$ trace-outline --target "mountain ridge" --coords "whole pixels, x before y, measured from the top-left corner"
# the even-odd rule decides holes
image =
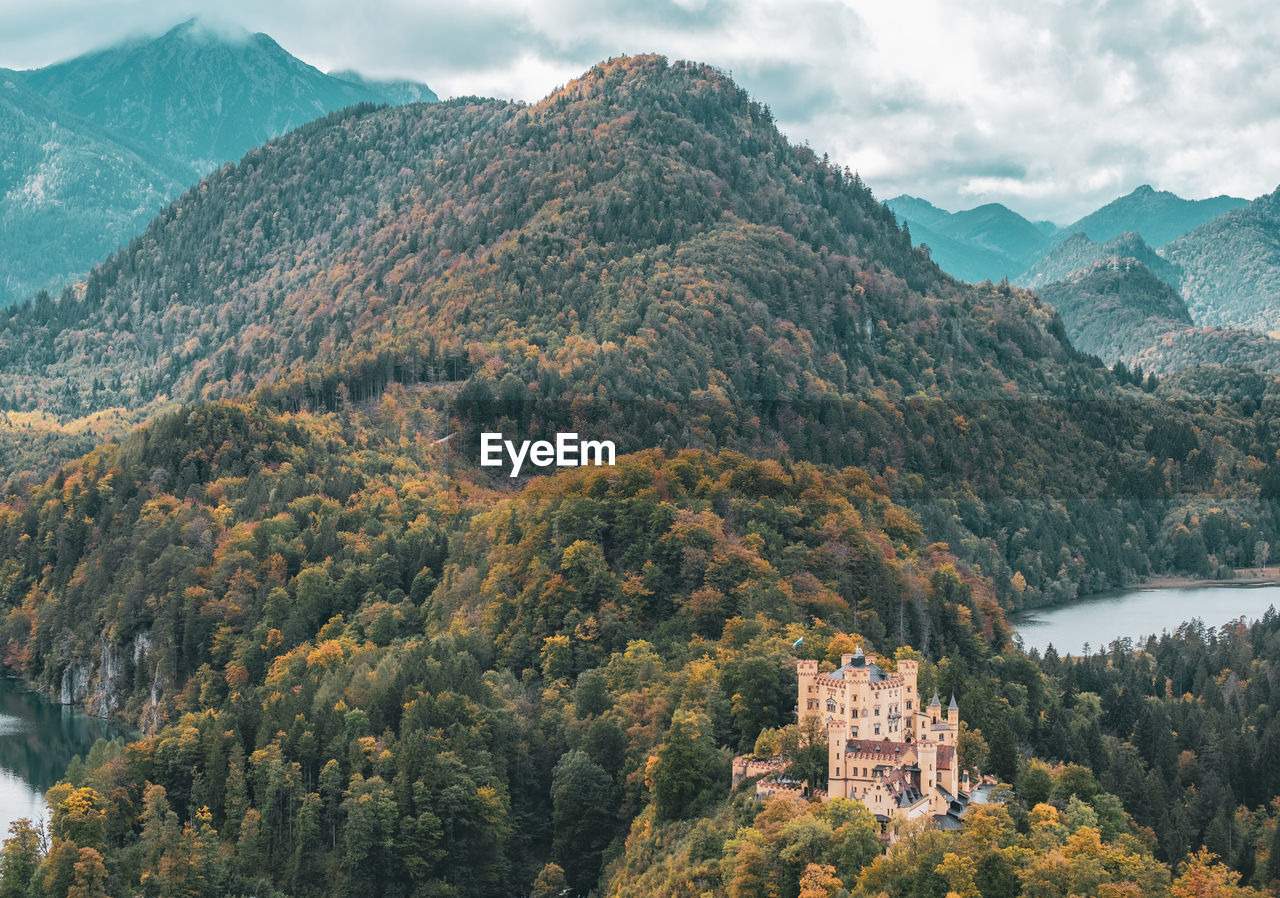
[[[41,288],[57,293],[135,235],[167,203],[212,170],[269,139],[335,109],[358,103],[435,99],[427,86],[387,81],[384,94],[376,81],[357,83],[330,77],[292,56],[266,35],[234,34],[192,18],[157,37],[140,37],[44,67],[20,72],[0,71],[0,85],[13,105],[18,92],[24,96],[24,127],[0,127],[0,147],[10,179],[39,183],[51,176],[83,187],[51,196],[37,192],[0,191],[0,221],[8,224],[12,239],[0,241],[1,305],[31,296]],[[46,139],[33,143],[30,135],[50,133],[60,125],[79,142],[101,147],[96,152],[69,157]],[[138,160],[126,165],[128,153]]]

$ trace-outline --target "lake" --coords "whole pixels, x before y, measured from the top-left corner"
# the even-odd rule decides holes
[[[1034,647],[1042,654],[1051,643],[1060,655],[1082,653],[1086,642],[1094,652],[1104,650],[1114,639],[1129,637],[1138,645],[1149,636],[1175,630],[1184,623],[1197,618],[1213,629],[1242,617],[1249,621],[1260,619],[1271,605],[1280,610],[1280,585],[1240,585],[1194,587],[1140,588],[1047,609],[1040,609],[1015,616],[1013,622],[1028,652]]]
[[[85,756],[98,738],[112,738],[123,733],[121,729],[108,722],[55,703],[28,689],[17,679],[0,676],[0,839],[7,838],[10,823],[24,816],[36,821],[47,817],[43,793],[62,778],[71,759],[76,755]]]

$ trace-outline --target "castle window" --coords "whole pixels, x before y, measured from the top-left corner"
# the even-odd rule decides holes
[[[875,716],[880,716],[880,710],[881,710],[879,706],[876,706],[874,710]]]
[[[911,710],[912,708],[912,704],[911,700],[907,700],[906,705],[907,710]]]
[[[851,730],[852,737],[856,738],[858,735],[858,729],[855,725]]]
[[[827,700],[827,708],[828,712],[835,712],[837,707],[836,702],[832,699]]]
[[[880,735],[880,724],[875,724],[874,729],[875,736],[876,735]]]

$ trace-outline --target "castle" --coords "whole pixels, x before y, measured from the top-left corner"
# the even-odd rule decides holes
[[[953,697],[944,717],[937,695],[925,706],[917,690],[918,661],[901,659],[892,674],[867,659],[860,650],[842,656],[840,668],[820,673],[817,660],[798,660],[797,718],[819,717],[826,725],[828,737],[828,796],[861,800],[884,825],[892,818],[913,819],[931,815],[942,826],[956,826],[968,803],[968,779],[961,777],[958,758],[959,710]],[[735,784],[746,776],[762,775],[755,789],[761,798],[780,791],[803,792],[802,785],[780,778],[782,763],[739,759],[734,764]]]

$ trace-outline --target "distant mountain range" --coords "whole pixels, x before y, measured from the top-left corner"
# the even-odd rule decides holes
[[[1039,291],[1061,313],[1073,343],[1109,362],[1124,361],[1167,371],[1194,365],[1249,365],[1280,375],[1280,352],[1272,338],[1280,338],[1280,189],[1251,202],[1227,196],[1192,201],[1145,185],[1063,228],[1035,223],[996,203],[953,214],[916,197],[900,196],[886,203],[900,220],[909,224],[914,245],[927,244],[933,261],[958,278],[972,281],[1004,278]],[[1152,277],[1161,283],[1159,298],[1153,295]],[[1167,312],[1175,300],[1180,313]],[[1164,311],[1152,312],[1152,301]]]
[[[886,204],[903,224],[909,225],[914,245],[927,245],[934,261],[946,271],[963,280],[974,282],[1014,278],[1044,254],[1050,246],[1050,235],[1058,230],[1052,222],[1032,222],[1001,204],[994,203],[957,213],[950,213],[922,199],[903,195],[890,200]]]
[[[1157,191],[1148,185],[1142,185],[1129,194],[1115,200],[1064,228],[1062,234],[1083,233],[1093,241],[1104,243],[1126,232],[1138,232],[1149,246],[1158,248],[1228,211],[1247,205],[1247,200],[1223,195],[1201,200],[1187,200],[1167,191]]]
[[[64,62],[29,71],[0,70],[0,305],[44,289],[56,291],[87,273],[91,266],[136,235],[161,207],[209,172],[270,139],[329,112],[358,103],[434,102],[437,98],[424,84],[368,80],[354,73],[327,75],[294,57],[265,34],[229,33],[192,19],[155,38],[135,39]]]
[[[927,243],[933,259],[944,269],[960,279],[974,281],[1007,279],[1027,287],[1045,283],[1070,272],[1058,271],[1065,257],[1040,264],[1062,244],[1079,235],[1098,246],[1096,255],[1080,259],[1074,271],[1115,255],[1114,248],[1100,246],[1130,232],[1139,234],[1147,247],[1159,247],[1222,214],[1247,205],[1249,201],[1224,195],[1204,200],[1187,200],[1145,184],[1064,228],[1047,221],[1034,222],[996,202],[953,214],[922,199],[904,195],[886,201],[900,221],[909,224],[915,244]],[[1076,241],[1068,253],[1077,258],[1087,246]],[[1050,267],[1058,276],[1044,277]]]

